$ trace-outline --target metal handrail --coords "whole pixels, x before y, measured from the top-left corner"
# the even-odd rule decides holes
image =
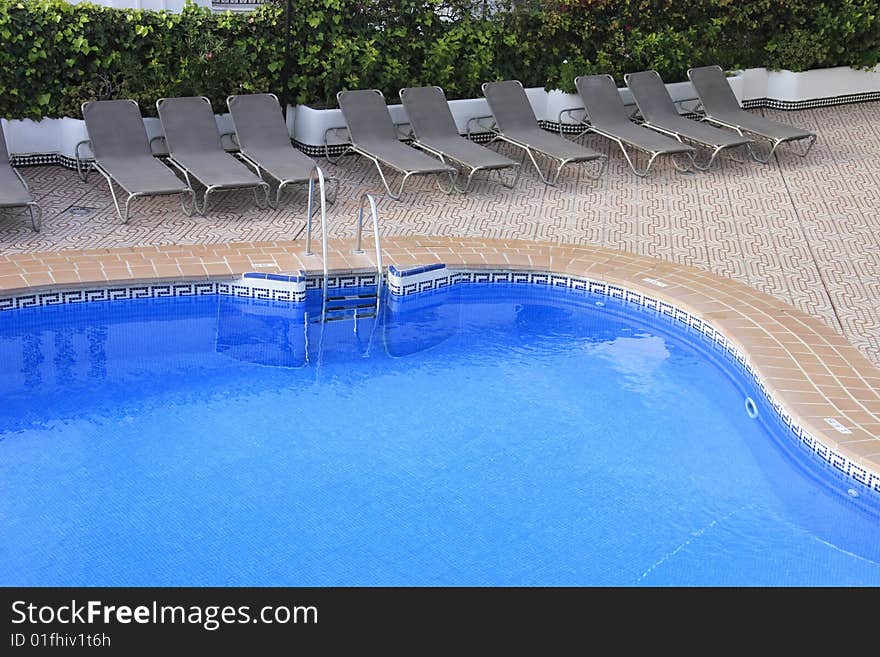
[[[382,280],[382,265],[381,248],[378,224],[378,213],[376,197],[369,193],[363,193],[360,199],[357,223],[357,228],[356,245],[352,252],[354,254],[363,254],[362,243],[363,218],[364,212],[365,202],[369,202],[372,217],[372,221],[376,259],[377,279],[377,299],[380,295]]]
[[[326,195],[325,180],[323,172],[318,166],[315,166],[310,173],[308,181],[309,190],[308,195],[307,212],[306,245],[304,255],[311,256],[315,254],[311,251],[312,221],[314,203],[313,199],[315,178],[318,182],[321,218],[323,274],[324,278],[325,288],[328,277],[327,254]]]

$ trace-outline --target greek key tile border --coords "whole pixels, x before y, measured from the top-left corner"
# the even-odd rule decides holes
[[[157,298],[220,295],[284,302],[301,303],[305,301],[305,292],[297,290],[291,286],[284,289],[251,283],[243,280],[192,282],[115,286],[103,288],[86,288],[53,290],[37,292],[10,297],[0,298],[0,312],[30,308],[79,303]]]
[[[327,285],[328,289],[351,289],[363,287],[371,287],[377,285],[377,272],[371,273],[359,273],[330,275],[327,280]],[[305,287],[306,291],[323,289],[323,285],[324,281],[322,276],[310,276],[306,278]]]

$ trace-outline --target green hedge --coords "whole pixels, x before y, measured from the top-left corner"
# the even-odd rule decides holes
[[[682,80],[688,66],[717,63],[728,69],[759,66],[796,70],[841,65],[872,68],[880,59],[880,24],[876,0],[744,0],[594,0],[518,1],[499,9],[499,4],[472,0],[294,0],[288,88],[281,90],[284,53],[284,4],[269,4],[250,14],[215,14],[191,5],[180,14],[113,9],[85,4],[71,5],[61,0],[0,0],[0,115],[9,117],[78,116],[81,101],[97,98],[132,97],[150,114],[158,96],[207,95],[219,109],[229,93],[273,90],[294,103],[333,107],[338,89],[375,86],[394,99],[400,86],[438,83],[451,98],[479,96],[482,81],[517,77],[527,85],[572,90],[572,78],[583,73],[610,72],[621,80],[624,73],[653,67],[668,81]]]

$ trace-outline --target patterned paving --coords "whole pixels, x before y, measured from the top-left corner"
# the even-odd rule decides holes
[[[875,364],[880,364],[880,103],[874,102],[793,112],[761,111],[767,116],[817,131],[820,140],[807,158],[801,159],[784,150],[770,165],[728,160],[710,173],[679,174],[669,165],[660,165],[647,181],[631,175],[621,155],[598,137],[586,138],[585,143],[610,155],[609,171],[598,181],[590,180],[591,169],[571,167],[557,188],[544,188],[532,171],[525,172],[516,191],[483,181],[466,197],[444,195],[428,180],[414,180],[403,202],[381,201],[381,232],[387,236],[461,236],[603,246],[689,265],[745,283],[818,318],[844,336]],[[259,211],[247,191],[224,195],[206,217],[187,218],[172,198],[136,202],[129,226],[119,223],[103,180],[94,174],[86,184],[62,167],[35,167],[22,170],[45,211],[43,232],[32,234],[25,216],[4,216],[0,224],[0,248],[3,254],[173,244],[213,244],[301,239],[304,226],[304,194],[293,192],[288,205],[277,211]],[[364,191],[378,191],[378,176],[363,160],[349,156],[338,166],[322,163],[327,173],[340,179],[340,199],[329,211],[331,238],[352,236],[358,197]],[[73,205],[94,208],[92,213],[80,217],[64,211]]]

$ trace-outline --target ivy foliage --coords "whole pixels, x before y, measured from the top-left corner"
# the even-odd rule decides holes
[[[667,81],[683,80],[687,67],[716,62],[726,69],[762,66],[795,70],[843,65],[868,68],[880,62],[880,19],[877,0],[492,0],[293,0],[289,59],[285,67],[285,1],[272,0],[252,13],[215,13],[191,4],[178,14],[68,3],[63,0],[0,0],[0,116],[23,118],[78,116],[82,101],[107,98],[134,98],[148,115],[155,112],[156,98],[184,95],[207,95],[218,110],[229,94],[272,90],[288,102],[333,107],[338,89],[377,87],[393,100],[402,86],[437,84],[452,98],[479,96],[481,82],[515,77],[527,85],[572,90],[575,75],[609,72],[620,81],[624,73],[655,68]]]

